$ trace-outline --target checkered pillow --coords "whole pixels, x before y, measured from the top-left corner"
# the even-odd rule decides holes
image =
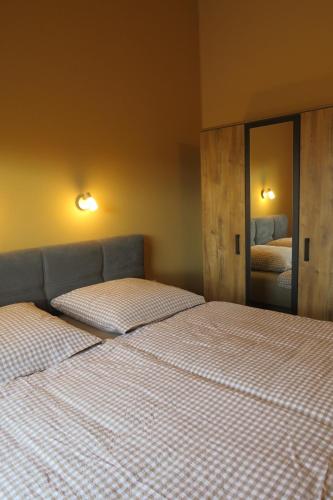
[[[291,269],[292,261],[292,249],[287,247],[277,246],[260,245],[256,245],[251,247],[251,266],[252,270],[261,271],[279,272],[283,272]]]
[[[164,319],[179,312],[206,302],[202,296],[178,288],[147,280],[135,278],[126,278],[106,282],[74,290],[52,300],[52,306],[69,316],[107,332],[125,333],[145,324]]]
[[[0,385],[21,376],[26,376],[54,365],[78,352],[100,342],[98,338],[82,331],[39,309],[31,303],[21,303],[0,307]]]
[[[271,242],[266,243],[267,245],[272,246],[293,247],[292,246],[292,238],[290,237],[285,237],[287,238],[282,238],[270,241]]]

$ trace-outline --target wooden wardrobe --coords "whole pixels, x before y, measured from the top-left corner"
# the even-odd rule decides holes
[[[207,300],[223,300],[242,304],[246,304],[245,279],[246,274],[245,243],[245,124],[201,132],[202,207],[204,271],[204,289]],[[298,315],[327,320],[333,320],[333,107],[301,112],[299,214],[298,311]]]

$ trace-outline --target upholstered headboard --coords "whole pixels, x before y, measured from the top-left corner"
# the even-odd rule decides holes
[[[265,217],[255,218],[251,219],[251,245],[265,244],[270,241],[276,239],[283,238],[288,236],[288,219],[287,215],[282,214],[280,215],[274,215]]]
[[[43,309],[51,310],[50,300],[56,296],[77,288],[109,280],[128,277],[144,277],[144,241],[142,235],[131,235],[133,236],[116,237],[101,240],[31,249],[0,254],[0,306],[18,302],[34,302]]]

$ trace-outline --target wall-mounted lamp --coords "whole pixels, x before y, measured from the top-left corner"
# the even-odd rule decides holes
[[[81,194],[77,197],[76,202],[76,204],[77,208],[83,211],[95,211],[98,209],[98,205],[96,201],[89,192],[88,192]]]
[[[270,188],[266,188],[261,191],[261,197],[264,199],[268,199],[272,200],[276,198],[274,191]]]

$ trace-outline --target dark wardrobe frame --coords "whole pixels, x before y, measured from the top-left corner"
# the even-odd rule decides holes
[[[258,307],[263,307],[288,313],[297,314],[298,294],[298,273],[299,251],[299,204],[300,182],[300,114],[295,114],[251,122],[245,124],[245,231],[246,239],[245,243],[246,261],[246,304]],[[292,217],[293,226],[292,245],[292,280],[291,303],[290,309],[278,307],[273,305],[261,304],[251,301],[250,297],[251,275],[251,234],[250,220],[251,218],[250,207],[250,130],[254,128],[287,122],[293,122],[293,195],[292,208],[293,212]]]

